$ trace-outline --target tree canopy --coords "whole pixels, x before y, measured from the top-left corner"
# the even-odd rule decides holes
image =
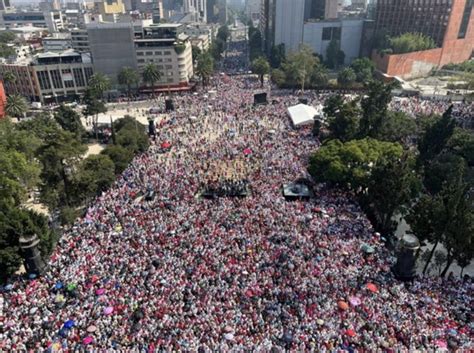
[[[262,56],[253,60],[251,64],[252,71],[259,76],[261,84],[261,87],[263,87],[264,81],[264,76],[270,73],[270,65],[266,58]]]

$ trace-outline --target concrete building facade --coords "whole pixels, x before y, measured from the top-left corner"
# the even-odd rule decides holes
[[[137,68],[137,63],[134,43],[133,26],[129,23],[92,23],[87,26],[88,39],[94,66],[94,70],[107,75],[114,84],[117,80],[117,73],[124,67]]]
[[[51,32],[56,32],[64,28],[64,25],[61,12],[57,11],[47,11],[43,12],[39,11],[30,11],[28,12],[7,12],[1,13],[0,17],[1,21],[0,26],[7,28],[7,29],[20,26],[31,25],[36,27],[47,28]]]
[[[161,80],[157,83],[157,87],[170,89],[185,88],[189,87],[190,80],[193,76],[192,47],[189,37],[184,32],[184,24],[161,24],[163,25],[144,27],[142,36],[135,39],[135,46],[138,68],[141,72],[148,63],[155,64],[162,74]],[[144,90],[152,88],[142,87]]]
[[[90,52],[89,40],[88,35],[87,29],[84,29],[76,28],[72,30],[71,29],[70,35],[71,33],[71,44],[73,49],[78,52]]]
[[[15,62],[0,64],[0,76],[3,76],[6,72],[10,72],[17,78],[12,82],[5,84],[6,94],[20,94],[28,98],[29,100],[43,103],[73,99],[82,94],[85,90],[89,79],[93,73],[93,66],[89,55],[77,53],[72,50],[68,50],[58,53],[54,53],[50,52],[39,54],[26,60],[20,60]]]
[[[277,2],[275,17],[275,32],[274,37],[275,45],[284,44],[287,53],[298,51],[300,45],[301,45],[303,37],[303,31],[305,7],[305,0],[281,0]]]
[[[387,55],[382,56],[374,51],[372,57],[376,64],[378,70],[384,74],[391,77],[397,76],[406,79],[419,77],[427,75],[432,70],[443,66],[450,63],[459,63],[468,60],[473,55],[474,49],[474,21],[473,0],[453,0],[449,2],[450,6],[450,11],[442,16],[448,16],[446,25],[434,27],[430,27],[433,32],[425,32],[426,36],[431,34],[436,35],[441,32],[443,34],[440,47],[434,49],[403,54]],[[379,24],[379,31],[386,27],[382,27],[381,23],[385,23],[380,19],[375,19]],[[422,23],[419,22],[420,30],[424,28]],[[439,42],[440,38],[436,36],[435,41]],[[393,9],[397,13],[403,10]]]
[[[303,41],[304,23],[311,22],[337,18],[337,0],[262,0],[261,5],[259,28],[264,39],[264,46],[268,54],[273,45],[277,45],[284,44],[287,53],[297,50]]]
[[[72,42],[70,33],[54,33],[49,36],[42,39],[43,45],[43,50],[46,52],[59,52],[67,50],[72,48]]]
[[[191,14],[194,16],[193,20],[197,22],[207,22],[207,0],[185,0],[183,1],[184,13],[187,14]]]
[[[364,20],[360,19],[345,19],[343,20],[333,20],[313,22],[308,22],[304,24],[303,39],[303,43],[312,48],[314,52],[322,55],[325,60],[326,58],[326,50],[331,40],[335,40],[339,42],[340,48],[345,54],[345,64],[349,64],[354,60],[359,57],[361,49],[361,40],[363,32]]]

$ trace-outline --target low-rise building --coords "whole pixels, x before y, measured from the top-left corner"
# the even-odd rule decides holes
[[[62,52],[47,52],[26,58],[0,63],[0,76],[3,77],[6,72],[10,72],[15,76],[15,80],[4,83],[7,94],[20,94],[32,101],[45,103],[71,100],[75,99],[84,92],[87,87],[87,82],[94,72],[90,55],[83,53],[78,53],[70,49]]]
[[[15,27],[22,26],[26,26],[30,25],[35,27],[46,28],[51,32],[56,32],[64,28],[63,20],[62,19],[62,15],[60,11],[47,11],[43,12],[39,11],[31,11],[27,12],[3,12],[0,17],[1,23],[0,25],[8,29]]]
[[[43,48],[45,52],[59,52],[67,50],[72,48],[72,42],[70,33],[54,33],[49,36],[42,39],[43,43]]]

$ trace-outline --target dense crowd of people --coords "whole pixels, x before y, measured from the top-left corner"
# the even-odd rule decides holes
[[[472,282],[452,278],[446,279],[417,278],[411,283],[398,282],[389,271],[395,260],[350,195],[320,187],[310,201],[286,202],[282,194],[282,184],[309,177],[306,171],[308,155],[319,146],[309,129],[293,131],[286,113],[287,106],[299,102],[296,95],[282,94],[274,104],[253,106],[253,92],[260,86],[255,78],[244,77],[234,78],[220,75],[212,80],[218,94],[211,98],[203,91],[174,97],[176,109],[161,120],[155,140],[147,152],[136,157],[110,190],[101,195],[63,236],[50,259],[47,272],[38,278],[17,281],[3,288],[1,295],[0,351],[61,351],[136,350],[149,352],[166,351],[284,351],[331,351],[342,350],[381,351],[455,349],[472,350]],[[209,180],[209,166],[217,163],[244,170],[253,192],[245,198],[220,198],[209,200],[198,197],[200,186]],[[309,92],[310,104],[319,105],[325,98]],[[160,153],[161,141],[170,141],[171,147],[167,153]],[[157,197],[145,199],[143,192],[153,189]],[[375,250],[369,253],[363,250],[368,246]]]

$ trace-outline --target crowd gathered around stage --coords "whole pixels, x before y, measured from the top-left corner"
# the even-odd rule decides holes
[[[396,259],[385,246],[383,235],[377,234],[350,195],[315,184],[315,197],[309,201],[284,201],[281,185],[307,176],[308,155],[320,145],[308,128],[294,131],[287,116],[287,106],[298,103],[298,97],[290,93],[278,96],[273,104],[253,106],[253,93],[260,88],[256,78],[219,75],[213,78],[211,87],[173,97],[176,111],[159,116],[156,138],[147,152],[137,156],[112,187],[93,202],[85,214],[64,234],[50,259],[46,273],[38,278],[17,280],[2,289],[0,300],[0,351],[125,351],[133,349],[144,352],[197,351],[319,351],[357,350],[366,352],[450,349],[472,350],[472,280],[456,278],[419,278],[407,283],[396,281],[390,269]],[[245,198],[220,197],[209,199],[200,197],[200,189],[209,182],[227,181],[234,176],[231,183],[248,182],[248,194]],[[322,104],[327,94],[307,93],[312,105]],[[170,141],[171,148],[163,154],[160,148],[162,141]],[[155,197],[146,201],[143,193],[154,189]],[[218,91],[214,96],[206,95],[209,88]]]

